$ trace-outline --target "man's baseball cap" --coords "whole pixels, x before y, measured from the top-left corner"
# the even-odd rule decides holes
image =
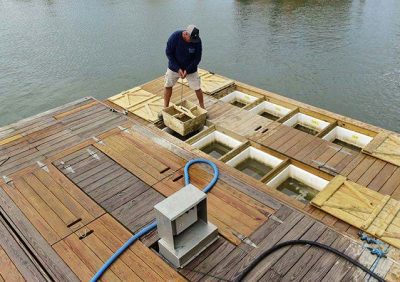
[[[199,32],[199,30],[195,25],[191,24],[186,29],[186,30],[190,36],[190,42],[196,43],[200,41]]]

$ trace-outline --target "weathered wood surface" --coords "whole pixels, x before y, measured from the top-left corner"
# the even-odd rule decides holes
[[[126,117],[118,113],[111,112],[109,108],[91,98],[89,98],[69,105],[65,107],[51,111],[37,117],[29,119],[2,129],[0,133],[0,175],[8,175],[35,163],[38,161],[42,161],[60,151],[106,131],[121,124],[126,121]]]
[[[116,252],[131,235],[125,228],[109,215],[105,215],[86,226],[78,230],[53,246],[57,252],[66,262],[78,277],[83,281],[88,281],[94,274],[114,252]],[[174,270],[140,242],[136,242],[103,274],[102,279],[113,281],[135,281],[139,280],[148,281],[163,281],[168,280],[181,281],[185,280]]]
[[[31,252],[34,266],[43,265],[49,276],[56,280],[73,280],[82,277],[86,280],[117,246],[113,238],[120,238],[120,243],[131,236],[130,230],[134,232],[153,219],[152,206],[183,186],[182,169],[187,160],[204,154],[166,133],[152,127],[136,118],[132,120],[120,113],[110,111],[109,107],[91,98],[87,98],[0,129],[0,176],[10,176],[11,182],[6,184],[7,177],[1,180],[0,201],[6,218]],[[357,229],[319,210],[289,199],[280,193],[216,160],[221,171],[220,182],[210,195],[210,220],[219,226],[222,237],[204,253],[189,264],[192,268],[182,270],[181,274],[192,280],[232,279],[263,250],[279,242],[291,239],[306,238],[331,244],[370,265],[374,260],[350,239],[342,236],[343,231],[355,237]],[[211,123],[275,151],[303,166],[306,164],[332,175],[340,174],[357,183],[396,199],[400,199],[400,168],[377,158],[347,149],[256,115],[215,99],[235,89],[270,99],[276,99],[292,108],[308,106],[269,92],[259,90],[237,82],[213,97],[205,95],[205,101]],[[311,247],[304,246],[284,249],[267,259],[254,270],[249,277],[263,280],[286,279],[324,280],[357,279],[366,275],[343,261]],[[123,280],[129,276],[145,280],[149,277],[164,279],[178,275],[172,268],[159,269],[160,257],[140,243],[139,252],[152,258],[145,263],[150,269],[140,267],[135,257],[131,255],[124,258],[117,267],[113,267],[108,275],[115,280]],[[210,178],[210,168],[203,166],[191,169],[195,175],[192,180],[200,189]],[[176,84],[171,102],[180,100],[181,90],[184,98],[197,103],[196,95],[186,85]],[[387,259],[377,270],[382,276],[395,277],[399,266]],[[159,78],[141,87],[160,98],[163,94],[163,79]],[[25,275],[4,247],[1,259],[12,269],[12,264],[25,279]],[[157,234],[153,232],[141,240],[149,247],[157,240]],[[362,128],[364,124],[332,114],[341,124],[346,121]],[[96,230],[86,238],[79,239],[83,230]],[[362,133],[369,134],[377,129],[371,126],[365,126]],[[301,212],[288,208],[287,204],[310,214],[313,218],[306,216]],[[322,115],[330,113],[310,107],[315,114]],[[240,240],[248,239],[260,248],[254,248]],[[111,225],[113,237],[104,236]],[[115,221],[111,215],[120,221],[127,229]],[[143,124],[126,131],[134,124]],[[5,279],[0,273],[0,281]]]

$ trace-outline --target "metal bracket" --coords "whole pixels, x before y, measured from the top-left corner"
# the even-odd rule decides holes
[[[283,223],[283,221],[279,219],[279,218],[272,214],[270,214],[269,213],[268,218],[277,222],[281,224]]]
[[[354,154],[348,151],[343,149],[343,148],[338,152],[348,155],[352,155]]]
[[[311,161],[317,164],[319,169],[325,169],[335,174],[339,174],[339,172],[337,172],[335,168],[328,165],[325,165],[324,163],[314,160]]]
[[[326,146],[336,151],[337,152],[341,150],[341,148],[338,148],[331,145],[328,145],[330,146]]]
[[[64,161],[60,161],[60,163],[63,167],[68,173],[75,173],[75,171],[73,169],[71,165],[65,164],[65,163]]]
[[[40,168],[49,173],[49,170],[47,166],[43,163],[39,161],[36,162],[39,167]]]
[[[87,151],[91,157],[92,156],[94,159],[99,160],[100,160],[100,157],[93,151],[88,148]]]
[[[233,234],[237,237],[244,243],[245,243],[250,246],[254,248],[258,248],[259,247],[246,236],[235,231],[233,231]]]
[[[124,132],[129,132],[129,129],[121,126],[118,126],[118,130],[119,129]]]
[[[103,145],[105,145],[105,143],[101,140],[94,136],[91,138],[97,143]]]
[[[9,186],[14,187],[13,185],[13,181],[12,179],[5,175],[3,176],[2,176],[4,183]]]

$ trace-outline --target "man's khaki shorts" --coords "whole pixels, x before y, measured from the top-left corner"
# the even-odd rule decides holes
[[[178,73],[173,71],[169,69],[167,69],[167,71],[165,75],[165,82],[164,87],[173,87],[176,83],[180,77]],[[187,74],[186,78],[188,82],[190,88],[195,91],[200,89],[200,78],[198,74],[198,72],[193,72],[195,73]]]

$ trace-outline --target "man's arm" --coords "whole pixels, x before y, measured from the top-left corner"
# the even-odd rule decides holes
[[[167,42],[166,51],[166,55],[168,58],[173,67],[173,68],[178,69],[180,68],[178,63],[174,55],[174,53],[176,46],[176,41],[174,37],[174,33],[173,35],[171,35]]]
[[[194,59],[189,65],[187,68],[188,70],[196,68],[199,64],[201,60],[202,54],[202,45],[201,40],[199,44],[199,45],[196,50],[196,53]]]

